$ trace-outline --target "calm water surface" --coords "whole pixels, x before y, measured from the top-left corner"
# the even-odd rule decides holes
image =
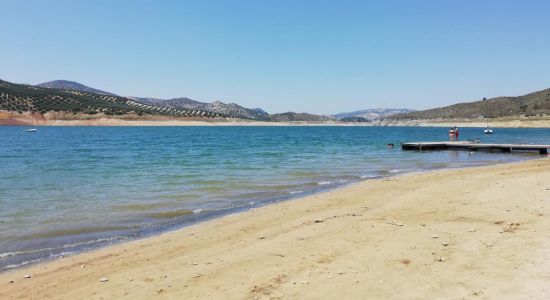
[[[399,149],[387,150],[386,144],[410,141],[445,140],[448,132],[446,128],[377,127],[41,127],[37,133],[24,133],[25,127],[0,127],[0,270],[6,269],[70,253],[147,235],[231,212],[242,210],[275,201],[297,197],[363,180],[419,170],[482,165],[533,158],[538,155],[488,153],[446,152],[404,152]],[[463,139],[480,137],[483,142],[550,143],[550,129],[495,129],[495,136],[484,136],[481,129],[464,129],[460,131]]]

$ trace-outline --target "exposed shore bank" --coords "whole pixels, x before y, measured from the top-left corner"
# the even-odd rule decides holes
[[[454,299],[495,299],[548,298],[550,294],[550,185],[546,179],[550,171],[550,159],[541,159],[520,163],[453,170],[442,170],[363,182],[346,188],[267,206],[248,212],[224,217],[158,236],[114,246],[0,274],[0,298],[72,299],[167,298],[330,298],[415,299],[435,298]]]
[[[513,118],[507,117],[508,118],[488,119],[456,119],[452,120],[446,119],[420,120],[389,120],[375,121],[370,125],[381,126],[409,126],[432,127],[452,127],[456,126],[461,127],[485,127],[488,125],[492,127],[503,128],[550,128],[550,118],[546,117]]]
[[[362,123],[351,123],[335,121],[325,122],[310,122],[306,121],[278,122],[259,121],[239,119],[216,119],[194,118],[177,118],[162,116],[139,116],[135,115],[117,116],[76,114],[61,112],[50,112],[44,115],[37,114],[0,111],[0,125],[47,126],[409,126],[432,127],[484,127],[488,124],[493,127],[504,128],[550,128],[550,118],[546,117],[514,118],[503,118],[490,120],[468,119],[447,120],[443,119],[425,120],[385,120]]]

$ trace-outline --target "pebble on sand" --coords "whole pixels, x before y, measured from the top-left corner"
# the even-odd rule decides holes
[[[434,239],[440,238],[439,237],[439,236],[435,234],[434,233],[431,237]]]
[[[23,277],[25,278],[29,278],[33,277],[29,274],[28,274]]]
[[[101,278],[100,277],[99,282],[106,282],[110,279],[103,277],[105,278]]]

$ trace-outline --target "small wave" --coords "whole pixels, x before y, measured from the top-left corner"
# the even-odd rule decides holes
[[[340,178],[336,179],[334,177],[332,181],[326,180],[328,181],[321,181],[316,184],[319,185],[324,185],[339,184],[343,184],[349,182],[349,181],[354,179],[350,178]]]
[[[0,260],[7,257],[11,257],[19,255],[29,254],[59,250],[88,245],[91,245],[99,243],[115,241],[116,240],[127,240],[127,237],[119,236],[114,236],[116,237],[103,238],[92,240],[67,244],[55,247],[40,248],[38,249],[25,250],[6,252],[0,253]]]
[[[320,181],[322,182],[318,182],[317,185],[326,185],[334,183],[331,181]]]
[[[304,192],[300,190],[298,191],[292,191],[288,194],[295,194],[302,193]]]
[[[368,175],[361,175],[360,178],[362,179],[375,178],[379,176],[371,174],[370,174]]]
[[[14,264],[8,265],[3,268],[7,269],[11,269],[23,266],[29,264],[30,264],[41,261],[41,259],[32,259],[34,260],[24,261],[18,264]]]
[[[15,268],[42,261],[44,259],[40,258],[36,258],[38,259],[34,259],[26,261],[22,261],[21,263],[17,264],[13,264],[5,266],[4,269],[6,269],[6,270]],[[67,256],[70,255],[77,253],[77,251],[64,251],[66,252],[62,252],[55,254],[51,254],[49,255],[49,259]]]
[[[198,214],[202,212],[204,210],[202,209],[196,209],[191,212],[194,214]]]

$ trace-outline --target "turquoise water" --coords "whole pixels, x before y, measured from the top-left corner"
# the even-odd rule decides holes
[[[359,181],[417,170],[483,165],[532,158],[538,155],[488,153],[478,152],[470,155],[466,152],[404,152],[398,148],[387,150],[386,144],[425,140],[444,140],[447,136],[447,128],[375,127],[41,127],[37,133],[24,133],[25,127],[0,127],[0,270],[125,240],[132,239],[194,223],[198,221],[276,201],[293,198]],[[483,142],[550,143],[550,129],[496,129],[494,136],[483,136],[481,129],[464,129],[460,131],[463,139],[480,137]]]

